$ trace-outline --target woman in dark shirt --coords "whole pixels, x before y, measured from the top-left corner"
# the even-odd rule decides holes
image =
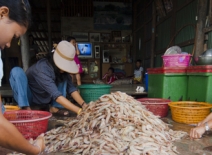
[[[79,93],[73,84],[71,78],[70,73],[74,74],[78,73],[78,67],[73,59],[75,55],[75,49],[73,45],[66,41],[61,41],[58,45],[55,50],[48,59],[44,58],[40,60],[35,64],[30,67],[26,72],[26,76],[22,68],[16,67],[11,70],[10,77],[10,84],[13,90],[14,98],[22,109],[31,109],[30,105],[36,104],[44,105],[51,104],[50,112],[66,116],[70,113],[67,111],[70,110],[80,115],[81,110],[86,107],[86,104],[79,94]],[[69,101],[66,97],[66,93],[70,94],[73,98],[82,108],[80,108]],[[65,108],[69,110],[65,110],[64,111],[64,107]]]

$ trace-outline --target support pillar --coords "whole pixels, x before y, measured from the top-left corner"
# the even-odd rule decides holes
[[[52,49],[53,45],[52,41],[51,26],[51,1],[49,0],[47,0],[47,18],[48,32],[48,43],[49,53]]]
[[[29,67],[30,56],[29,49],[29,45],[28,34],[26,33],[20,37],[21,43],[21,55],[22,59],[23,69],[25,72]]]
[[[204,52],[204,37],[205,35],[203,30],[205,26],[206,16],[207,12],[207,8],[208,0],[198,0],[198,14],[197,18],[198,18],[197,22],[196,31],[196,36],[195,40],[196,48],[194,55],[195,57],[198,56]]]

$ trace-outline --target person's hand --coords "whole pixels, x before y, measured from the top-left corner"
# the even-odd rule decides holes
[[[37,137],[33,144],[36,148],[37,147],[40,153],[39,154],[44,151],[45,147],[45,145],[44,134],[41,134],[41,135]]]
[[[82,110],[85,110],[87,107],[88,106],[87,103],[84,103],[82,107]]]
[[[212,120],[212,113],[210,113],[206,118],[197,124],[197,126],[200,126],[211,120]]]
[[[203,125],[206,121],[202,121],[198,123],[197,126],[199,126]]]
[[[191,129],[190,132],[190,138],[195,139],[201,138],[202,136],[205,132],[205,126],[203,125],[199,126],[196,127]]]
[[[78,43],[76,43],[75,46],[76,49],[78,49]]]

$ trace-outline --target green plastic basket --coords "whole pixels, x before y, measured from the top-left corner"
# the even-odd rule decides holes
[[[101,97],[101,96],[106,94],[110,94],[111,87],[112,87],[111,85],[103,84],[83,84],[79,86],[78,86],[81,97],[83,98],[86,103],[89,103],[91,101],[95,101]]]

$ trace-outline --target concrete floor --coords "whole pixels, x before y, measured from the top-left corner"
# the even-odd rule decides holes
[[[179,141],[177,141],[174,143],[177,147],[177,149],[180,155],[212,155],[212,132],[211,132],[204,134],[202,138],[198,140],[191,140],[187,137]],[[180,130],[185,131],[189,133],[189,132],[192,127],[193,126],[191,126],[184,124],[177,123],[173,121],[172,120],[170,117],[165,117],[167,118],[163,118],[163,121],[167,123],[172,125],[171,129],[172,128],[174,130]],[[63,125],[62,123],[57,121],[58,120],[63,120],[67,118],[56,117],[52,117],[49,121],[48,130],[59,126]],[[0,147],[0,155],[6,155],[7,153],[11,153],[12,151]],[[59,153],[51,153],[47,155],[70,155],[70,153],[61,153],[57,152]]]
[[[204,134],[202,138],[198,140],[190,140],[187,136],[187,138],[181,140],[174,143],[177,147],[177,149],[180,155],[212,155],[212,130],[210,133]],[[185,131],[189,133],[189,132],[192,127],[193,126],[191,126],[184,124],[177,123],[173,121],[172,120],[170,114],[168,117],[164,118],[163,117],[163,121],[167,123],[172,125],[172,127],[171,128],[175,130],[180,130]],[[147,94],[145,93],[141,94],[137,94],[135,93],[136,85],[129,85],[126,87],[127,86],[122,86],[114,87],[112,91],[117,91],[117,90],[125,92],[126,90],[130,90],[132,91],[127,93],[129,93],[136,98],[142,97],[146,97]],[[57,117],[53,117],[49,119],[48,130],[63,125],[56,120],[62,120],[66,118]],[[11,97],[11,91],[9,87],[7,88],[9,89],[0,89],[0,93],[5,97]],[[11,150],[8,150],[0,147],[0,155],[5,155],[12,152]],[[47,154],[50,155],[69,155],[72,153],[50,153],[52,154]]]
[[[207,132],[209,133],[204,134],[202,138],[200,139],[195,140],[191,140],[189,137],[185,137],[185,138],[179,141],[174,142],[174,146],[175,144],[177,147],[177,149],[180,155],[212,155],[212,132]],[[174,130],[181,130],[186,132],[189,133],[191,128],[193,128],[194,127],[186,124],[183,124],[175,122],[169,117],[166,118],[163,118],[163,121],[167,123],[172,125],[171,129],[172,128]]]

